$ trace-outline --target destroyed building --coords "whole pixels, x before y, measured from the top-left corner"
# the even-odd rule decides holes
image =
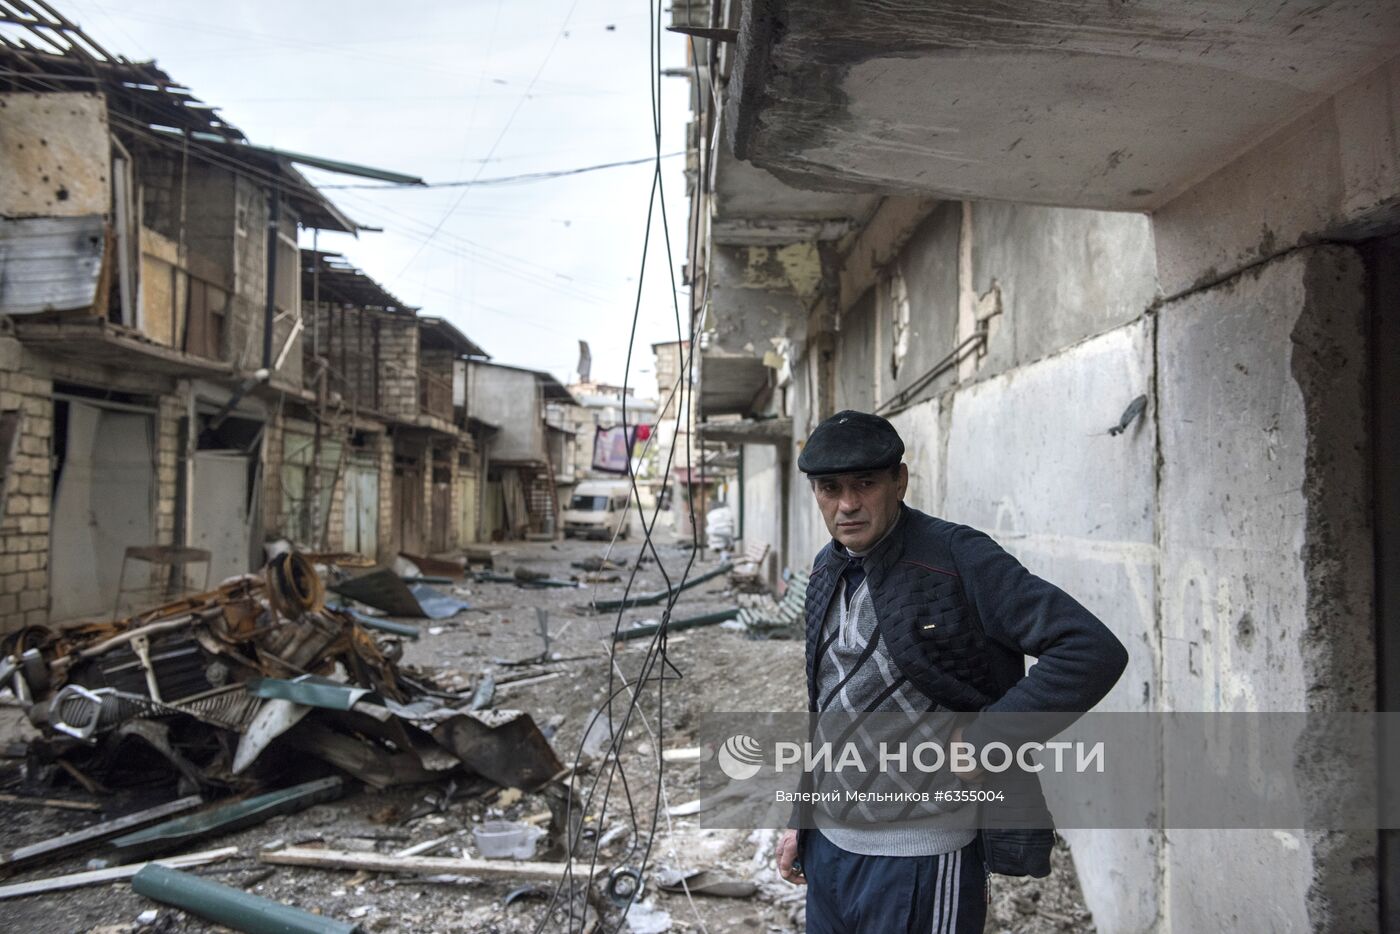
[[[771,543],[790,567],[806,567],[826,537],[795,464],[802,441],[819,420],[847,407],[888,415],[907,441],[912,506],[987,530],[1031,568],[1062,584],[1117,632],[1133,657],[1106,710],[1397,710],[1400,662],[1400,497],[1394,400],[1400,387],[1400,319],[1395,314],[1400,193],[1398,11],[1369,3],[1218,10],[1209,4],[1009,5],[991,17],[980,4],[864,5],[749,1],[675,6],[673,26],[693,36],[690,161],[693,311],[703,319],[698,403],[703,435],[741,446],[744,534]],[[1262,929],[1374,930],[1383,885],[1391,912],[1400,900],[1396,833],[1171,832],[1068,831],[1087,902],[1101,931],[1208,930],[1247,916]]]
[[[0,46],[0,146],[7,169],[0,181],[0,461],[0,633],[76,619],[112,619],[183,590],[200,590],[263,565],[265,543],[283,538],[316,551],[356,553],[372,560],[455,548],[478,540],[487,443],[472,432],[460,360],[486,358],[483,350],[446,320],[417,314],[337,255],[298,248],[302,229],[357,233],[358,226],[301,175],[293,162],[412,182],[412,178],[260,147],[154,65],[113,56],[69,24],[53,43],[53,30]]]
[[[547,372],[505,365],[474,358],[463,361],[466,416],[484,440],[484,464],[478,527],[480,541],[532,538],[553,538],[561,535],[559,476],[571,470],[570,429],[547,418],[550,405],[577,406],[577,401],[557,379]]]

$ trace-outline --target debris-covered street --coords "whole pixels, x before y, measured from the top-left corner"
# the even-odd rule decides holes
[[[508,859],[496,860],[485,873],[449,866],[452,860],[483,855],[472,831],[490,820],[531,828],[523,839],[534,863],[557,864],[563,840],[552,816],[569,788],[568,776],[525,791],[458,771],[440,779],[400,779],[383,789],[289,751],[274,745],[299,779],[316,773],[342,776],[340,796],[263,818],[246,829],[195,834],[160,855],[216,852],[218,859],[188,871],[301,909],[383,931],[553,931],[568,924],[543,918],[552,884],[547,874],[527,878]],[[588,611],[588,601],[619,596],[621,581],[560,588],[465,580],[438,589],[461,598],[472,607],[441,620],[394,620],[422,633],[415,641],[376,632],[380,644],[403,646],[399,666],[437,684],[445,707],[472,707],[490,673],[487,709],[524,711],[533,717],[562,761],[569,764],[606,693],[613,614]],[[634,930],[801,931],[801,891],[776,877],[772,857],[775,832],[701,830],[692,815],[662,819],[643,881],[643,906],[670,917],[669,927],[632,925]],[[687,722],[694,711],[784,709],[801,697],[801,642],[791,639],[750,640],[743,632],[711,626],[671,635],[668,649],[681,677],[670,686],[662,751],[691,748]],[[13,701],[6,711],[5,780],[19,793],[0,802],[6,848],[11,851],[79,830],[121,813],[174,800],[186,792],[166,765],[133,785],[91,794],[73,775],[51,763],[25,771],[25,740],[38,738]],[[19,869],[1,888],[14,929],[38,932],[208,930],[195,916],[157,907],[120,881],[24,897],[12,897],[7,888],[87,869],[94,859],[116,865],[110,840],[95,842]],[[1059,873],[1063,886],[1034,893],[1011,884],[995,888],[997,931],[1083,931],[1084,915],[1070,873]],[[571,565],[602,556],[602,542],[519,543],[492,549],[495,574],[565,580],[590,574]],[[601,827],[586,815],[581,845],[601,836],[600,867],[606,874],[638,864],[637,844],[624,811],[615,805]],[[634,723],[619,744],[635,800],[650,803],[654,794],[655,724]],[[277,861],[287,851],[331,851],[381,859],[387,870],[291,865]],[[685,614],[702,615],[735,605],[736,594],[724,575],[685,594]],[[695,764],[686,757],[666,764],[666,803],[672,808],[690,801]],[[634,678],[650,641],[618,642],[617,677]],[[606,751],[606,733],[587,743],[574,787],[584,789]],[[673,540],[656,548],[671,574],[679,574],[691,553]],[[662,590],[664,581],[653,563],[645,563],[634,584],[633,593]],[[623,612],[624,628],[655,620],[654,609],[641,607]],[[293,775],[271,773],[256,790],[286,787]],[[612,553],[620,562],[635,558],[638,547],[619,543]],[[715,570],[719,557],[707,553],[691,574]],[[541,610],[549,632],[548,659],[542,658]],[[58,799],[83,811],[41,805],[43,799]],[[446,859],[442,867],[412,862],[419,857]],[[683,877],[695,887],[689,899],[675,881]],[[371,744],[369,736],[346,730],[341,734]],[[622,578],[626,568],[597,575]],[[643,807],[642,835],[651,828]]]
[[[424,0],[415,4],[0,0],[0,931],[36,934],[459,932],[853,934],[1400,934],[1400,56],[1400,4],[1363,0],[851,3],[844,0]]]

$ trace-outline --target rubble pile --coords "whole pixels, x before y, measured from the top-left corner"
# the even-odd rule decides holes
[[[235,577],[209,592],[187,597],[117,622],[88,624],[56,633],[32,627],[9,638],[0,677],[25,704],[29,719],[44,737],[29,745],[30,782],[60,770],[86,783],[126,784],[176,770],[182,791],[245,791],[279,780],[283,771],[314,771],[304,754],[377,788],[472,774],[506,787],[538,788],[563,768],[528,714],[512,711],[471,711],[470,698],[441,690],[427,673],[401,668],[402,637],[372,630],[373,621],[354,611],[327,606],[323,578],[307,557],[288,551],[272,560],[261,574]],[[274,745],[295,749],[299,755],[263,756]]]

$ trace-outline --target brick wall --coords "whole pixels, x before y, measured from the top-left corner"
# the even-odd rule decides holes
[[[454,443],[448,449],[449,493],[449,507],[447,515],[447,549],[452,550],[458,549],[465,542],[464,533],[460,526],[461,509],[459,484],[461,449],[460,445]]]
[[[304,313],[308,322],[307,329],[302,338],[303,347],[310,353],[313,341],[313,322],[316,330],[320,355],[328,360],[331,371],[329,385],[332,390],[339,393],[347,407],[354,407],[361,411],[378,411],[377,386],[381,373],[375,355],[376,332],[380,315],[374,312],[352,307],[333,306],[325,302],[313,313],[313,304],[303,301]]]
[[[349,434],[343,433],[340,438],[341,450],[336,450],[333,458],[329,456],[332,452],[327,451],[325,465],[328,469],[324,476],[332,483],[327,509],[329,514],[324,518],[326,539],[323,546],[325,550],[343,550],[345,546],[345,503],[346,485],[350,460],[354,453]]]
[[[382,321],[380,342],[381,410],[388,416],[415,417],[419,410],[418,372],[419,360],[419,337],[417,322],[411,318],[384,317]]]
[[[398,550],[397,534],[393,504],[394,464],[394,451],[393,438],[387,433],[374,436],[374,447],[379,463],[378,537],[377,535],[378,553],[376,557],[381,562],[391,560]]]
[[[19,413],[19,432],[0,493],[4,506],[0,527],[0,632],[14,631],[27,625],[40,625],[47,622],[48,592],[48,563],[51,470],[50,449],[53,426],[50,381],[18,372],[19,346],[13,339],[0,337],[0,411]]]
[[[180,421],[186,412],[176,396],[163,396],[159,399],[156,422],[157,447],[156,456],[156,497],[157,509],[155,530],[157,543],[164,545],[175,544],[176,513],[179,506],[177,499],[178,479],[182,460],[179,448]]]

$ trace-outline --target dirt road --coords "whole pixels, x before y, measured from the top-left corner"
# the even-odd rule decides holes
[[[569,929],[566,915],[546,915],[547,898],[534,890],[504,904],[516,883],[264,866],[257,854],[292,843],[387,853],[446,836],[435,855],[476,855],[471,827],[485,818],[543,819],[550,806],[547,796],[492,791],[448,796],[449,789],[418,786],[360,793],[208,843],[239,846],[238,858],[195,871],[257,894],[361,925],[368,931],[471,932],[557,931]],[[422,639],[405,645],[403,664],[428,670],[447,689],[470,691],[487,669],[498,682],[494,706],[524,709],[545,729],[562,761],[572,763],[591,717],[603,705],[608,687],[608,647],[617,615],[587,611],[588,601],[621,595],[620,581],[564,590],[469,582],[460,592],[474,608],[442,623],[421,622]],[[658,720],[652,682],[644,720],[635,717],[621,743],[627,787],[639,811],[639,835],[634,835],[621,792],[615,793],[600,827],[596,799],[583,826],[606,842],[598,859],[604,871],[640,864],[656,796],[656,750],[692,746],[694,716],[709,711],[776,711],[804,709],[801,641],[749,640],[739,633],[712,627],[674,634],[669,640],[664,722]],[[664,911],[674,931],[802,931],[802,891],[778,879],[770,859],[777,830],[703,830],[694,816],[666,818],[663,808],[694,798],[696,764],[668,764],[661,812],[649,858],[638,928],[648,908],[655,924]],[[121,883],[5,902],[6,930],[33,932],[204,931],[213,929],[191,917],[161,906],[156,922],[138,926],[136,916],[156,906]],[[1038,932],[1091,930],[1066,849],[1060,850],[1052,879],[1026,883],[994,877],[991,931]],[[605,552],[603,543],[563,542],[496,546],[497,570],[521,568],[559,578],[584,575],[570,563]],[[0,804],[0,829],[7,849],[90,824],[92,815]],[[707,869],[759,885],[755,896],[734,899],[660,892],[655,880],[662,869]],[[676,616],[697,615],[734,605],[722,578],[685,593]],[[501,664],[541,653],[538,609],[546,610],[551,654],[569,660],[530,670],[531,679],[516,687],[506,682],[522,670]],[[613,687],[635,679],[648,652],[647,640],[626,643],[617,651]],[[666,571],[677,578],[691,555],[673,542],[657,548]],[[655,562],[642,565],[633,593],[662,590],[663,575]],[[36,878],[84,869],[85,858],[75,858],[17,878]],[[622,613],[622,627],[655,618],[656,608],[640,608]],[[597,762],[579,771],[578,788],[585,793],[600,769]],[[541,840],[536,859],[561,858],[556,841]],[[631,565],[640,548],[632,541],[613,551]],[[714,556],[701,556],[691,575],[716,567]],[[12,716],[7,741],[22,732]]]

